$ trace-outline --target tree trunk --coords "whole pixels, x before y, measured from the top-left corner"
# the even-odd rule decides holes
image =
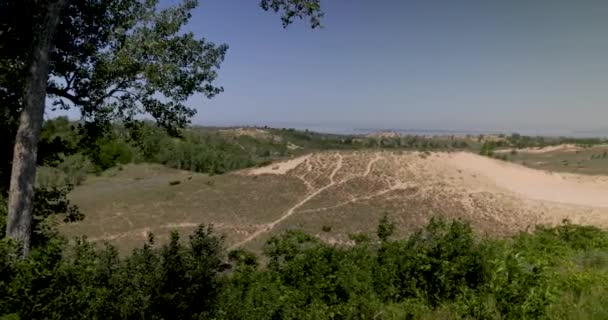
[[[38,0],[32,1],[31,5],[39,7],[33,10],[40,14],[34,27],[33,39],[29,56],[28,67],[24,89],[23,106],[20,117],[20,121],[15,141],[8,204],[8,214],[6,236],[18,241],[22,247],[22,254],[24,258],[29,255],[32,224],[32,217],[37,155],[37,148],[44,114],[49,62],[48,57],[52,42],[60,17],[60,12],[66,0]]]

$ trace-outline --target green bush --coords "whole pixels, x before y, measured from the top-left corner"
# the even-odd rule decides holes
[[[120,164],[124,164],[132,162],[136,156],[132,146],[126,142],[119,139],[104,138],[97,142],[97,146],[96,153],[93,154],[93,161],[98,168],[102,171]]]
[[[81,238],[70,243],[50,234],[44,242],[37,242],[30,259],[19,259],[14,244],[3,239],[0,244],[0,315],[28,319],[51,318],[71,319],[128,318],[165,319],[482,319],[604,319],[608,312],[605,301],[608,290],[608,257],[606,253],[608,232],[595,228],[566,224],[551,228],[545,227],[502,240],[477,238],[468,223],[432,219],[427,226],[403,240],[394,240],[382,235],[382,241],[362,241],[352,246],[331,246],[304,232],[294,230],[272,237],[267,243],[261,258],[240,248],[224,256],[223,240],[215,235],[210,227],[200,226],[186,242],[174,232],[167,244],[157,247],[153,237],[141,248],[122,258],[112,246],[96,247]],[[61,209],[47,206],[46,213]],[[386,218],[379,225],[390,224]]]
[[[86,179],[87,175],[95,171],[95,167],[88,157],[79,153],[67,156],[61,155],[58,160],[51,164],[38,167],[36,181],[38,188],[60,188],[68,186],[68,185],[75,186],[82,184]]]
[[[135,250],[129,257],[120,258],[115,249],[109,246],[99,250],[82,240],[68,248],[64,242],[56,241],[35,249],[28,260],[16,259],[15,246],[4,241],[0,245],[0,285],[0,293],[3,298],[0,302],[0,315],[17,314],[23,319],[59,318],[64,319],[104,319],[108,318],[181,319],[205,318],[211,314],[220,288],[218,275],[221,270],[221,239],[213,236],[210,228],[201,226],[194,233],[186,245],[180,242],[177,233],[173,233],[169,243],[155,250],[151,241],[141,249]]]

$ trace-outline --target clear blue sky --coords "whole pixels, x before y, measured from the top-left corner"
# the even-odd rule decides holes
[[[278,16],[259,10],[258,0],[202,0],[189,27],[196,35],[231,46],[217,81],[226,91],[210,101],[198,95],[188,102],[199,111],[193,122],[199,124],[243,124],[304,123],[413,128],[505,130],[539,128],[549,130],[608,129],[608,0],[321,0],[326,15],[323,30],[312,30],[303,21],[283,30]]]

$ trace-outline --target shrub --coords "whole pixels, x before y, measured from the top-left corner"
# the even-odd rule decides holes
[[[57,161],[53,163],[39,167],[37,171],[36,183],[39,188],[62,188],[70,185],[75,186],[82,184],[86,179],[87,175],[94,172],[95,170],[94,166],[87,156],[79,153],[67,156],[60,155]]]
[[[384,242],[388,241],[388,239],[394,232],[395,228],[395,224],[389,221],[387,212],[386,214],[385,212],[384,214],[380,220],[378,226],[377,231],[377,235],[380,240]]]
[[[98,248],[82,239],[69,243],[55,236],[36,244],[30,259],[17,259],[17,247],[9,241],[0,241],[0,315],[28,319],[46,318],[85,319],[93,318],[208,319],[433,319],[438,318],[499,319],[580,318],[603,318],[608,312],[604,298],[608,291],[608,259],[606,253],[608,232],[595,228],[566,224],[550,228],[545,227],[504,240],[479,239],[466,222],[432,219],[429,224],[404,240],[390,240],[390,232],[378,231],[381,242],[361,241],[349,246],[331,246],[306,233],[294,230],[272,237],[265,246],[263,259],[242,249],[232,251],[225,257],[222,250],[223,239],[214,235],[211,227],[200,226],[185,242],[174,231],[167,244],[157,247],[153,235],[144,246],[121,258],[112,246]],[[385,215],[379,225],[390,225]]]
[[[221,258],[221,238],[215,237],[210,227],[201,226],[194,233],[186,245],[179,241],[178,233],[172,233],[171,242],[156,250],[152,241],[125,258],[120,258],[116,250],[109,245],[100,251],[85,241],[79,241],[71,248],[61,241],[36,247],[28,260],[15,259],[14,246],[5,242],[0,243],[0,284],[0,292],[3,298],[0,302],[0,314],[16,314],[23,319],[59,318],[66,319],[138,318],[163,319],[182,319],[205,318],[211,315],[220,289],[219,273],[222,269]]]
[[[93,160],[96,166],[102,171],[120,164],[131,163],[135,156],[134,155],[133,147],[121,139],[105,138],[97,141],[97,152],[93,153]]]
[[[441,220],[433,219],[426,227],[412,235],[406,242],[387,244],[379,256],[382,262],[379,270],[383,270],[385,264],[388,269],[383,271],[391,275],[390,285],[394,287],[387,292],[393,292],[398,296],[403,297],[422,298],[434,307],[444,300],[453,300],[463,287],[476,288],[483,279],[481,259],[481,253],[475,243],[472,231],[467,224],[457,221],[447,223]]]

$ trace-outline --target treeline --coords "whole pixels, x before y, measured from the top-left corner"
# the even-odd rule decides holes
[[[45,122],[39,147],[39,169],[37,181],[40,187],[51,187],[80,184],[90,173],[99,173],[110,168],[124,164],[142,162],[158,163],[174,168],[212,174],[220,174],[257,165],[265,165],[274,160],[319,150],[339,150],[384,149],[428,151],[473,151],[485,155],[506,159],[506,154],[495,155],[494,150],[502,148],[538,147],[566,143],[588,146],[604,143],[602,139],[551,138],[522,136],[517,134],[490,139],[480,135],[476,141],[473,137],[441,136],[420,136],[368,137],[317,133],[306,130],[263,128],[248,128],[254,131],[258,130],[263,133],[258,136],[251,134],[239,134],[237,129],[189,127],[172,134],[151,122],[143,121],[107,124],[103,127],[91,127],[91,123],[70,122],[66,117],[59,117]]]
[[[40,145],[38,184],[43,187],[52,187],[67,184],[78,185],[89,173],[98,173],[113,167],[129,163],[147,162],[158,163],[174,168],[212,174],[221,174],[229,171],[253,166],[269,159],[287,156],[288,150],[285,142],[275,141],[260,141],[247,136],[231,137],[219,133],[221,132],[194,128],[184,129],[177,135],[171,135],[165,130],[150,122],[135,122],[127,124],[112,124],[95,133],[81,123],[71,122],[66,118],[60,117],[45,122]]]
[[[531,136],[522,135],[515,133],[505,137],[508,144],[504,145],[497,145],[497,147],[507,146],[519,149],[526,148],[537,148],[565,144],[573,144],[582,147],[590,147],[596,145],[604,144],[608,143],[608,140],[601,138],[585,138],[563,137],[553,137]]]
[[[112,246],[95,247],[83,239],[70,245],[55,235],[38,244],[28,260],[18,259],[15,246],[3,240],[0,245],[0,314],[6,319],[365,319],[605,319],[608,315],[608,233],[595,228],[566,224],[553,228],[542,228],[504,240],[490,240],[476,237],[468,224],[458,221],[433,220],[425,227],[404,240],[392,240],[390,222],[383,220],[379,226],[377,237],[356,237],[359,241],[353,246],[331,246],[299,231],[289,231],[266,242],[263,258],[243,250],[225,252],[222,238],[214,234],[211,227],[201,226],[185,241],[174,232],[169,243],[161,246],[156,244],[153,235],[144,246],[121,258]]]
[[[308,149],[362,149],[373,148],[417,150],[421,151],[430,150],[459,150],[471,149],[475,147],[469,138],[453,136],[432,136],[414,135],[392,136],[380,136],[376,137],[372,136],[347,135],[327,134],[313,132],[306,130],[302,131],[283,128],[285,129],[268,129],[273,133]]]
[[[175,134],[170,133],[151,122],[141,121],[122,124],[118,123],[110,124],[103,127],[92,127],[90,123],[71,122],[66,117],[60,117],[44,122],[39,149],[39,168],[37,180],[40,187],[57,187],[65,185],[79,185],[90,173],[99,173],[110,168],[124,164],[142,162],[158,163],[174,168],[212,174],[220,174],[239,169],[266,164],[273,160],[319,150],[364,149],[372,148],[418,150],[463,150],[471,147],[465,140],[446,137],[429,137],[415,136],[375,138],[316,133],[307,130],[301,131],[285,128],[281,129],[263,128],[264,135],[258,137],[246,134],[230,134],[231,130],[197,127],[185,128]]]

